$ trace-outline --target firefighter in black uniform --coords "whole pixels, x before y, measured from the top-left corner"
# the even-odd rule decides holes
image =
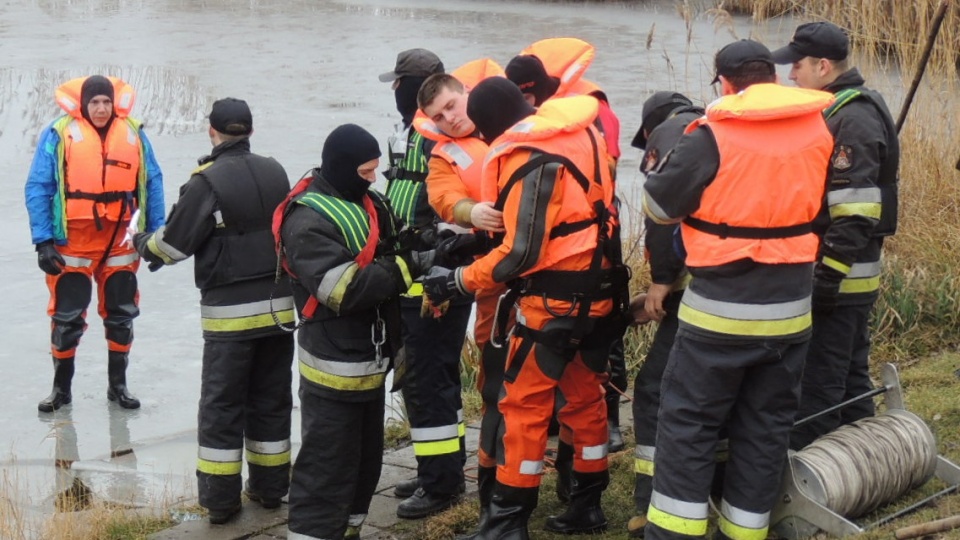
[[[250,477],[244,493],[267,508],[277,508],[289,487],[290,450],[292,334],[279,329],[273,320],[291,322],[294,317],[289,281],[285,276],[275,285],[275,255],[271,227],[273,212],[289,191],[288,177],[278,161],[251,153],[252,114],[245,101],[228,98],[216,101],[211,112],[209,135],[214,147],[180,191],[180,197],[170,213],[166,226],[151,234],[138,233],[133,239],[137,249],[153,270],[195,256],[195,284],[201,291],[201,322],[204,339],[201,397],[199,407],[197,472],[200,504],[209,510],[211,523],[224,523],[241,509],[241,471],[245,446]]]
[[[660,383],[678,327],[677,315],[683,291],[689,280],[689,275],[675,245],[679,240],[679,224],[659,224],[645,217],[644,245],[651,275],[651,282],[643,306],[648,318],[660,322],[654,338],[634,382],[633,411],[634,432],[636,437],[634,502],[637,513],[628,524],[630,537],[642,537],[651,495],[657,421],[660,399]],[[641,125],[631,144],[644,151],[640,168],[642,173],[649,174],[655,171],[679,140],[686,126],[704,114],[703,108],[695,106],[684,94],[660,90],[644,101]]]
[[[381,195],[368,189],[375,179],[381,153],[375,138],[361,127],[347,123],[333,130],[324,143],[321,167],[299,183],[288,202],[279,208],[282,256],[293,277],[293,294],[304,323],[298,332],[302,437],[302,446],[294,467],[290,491],[289,540],[358,538],[380,475],[383,449],[384,381],[395,355],[402,354],[399,297],[428,264],[433,252],[399,251],[396,236],[400,225]]]
[[[460,373],[460,358],[474,297],[453,299],[444,312],[424,306],[423,287],[418,281],[401,298],[407,366],[405,375],[398,372],[395,376],[402,379],[402,392],[411,426],[411,436],[418,465],[417,477],[397,485],[394,494],[404,499],[397,508],[398,517],[409,519],[423,518],[456,504],[464,488],[463,466],[465,455]],[[399,53],[394,69],[378,77],[383,82],[392,82],[398,111],[402,117],[388,143],[390,168],[387,174],[388,183],[386,194],[396,214],[414,233],[410,245],[413,249],[426,250],[436,247],[440,239],[454,234],[440,229],[447,227],[429,204],[426,186],[429,159],[434,142],[425,138],[411,126],[418,108],[416,95],[427,76],[444,72],[444,65],[435,54],[425,49],[411,49]]]
[[[821,244],[814,276],[813,308],[813,335],[804,370],[798,420],[872,390],[867,363],[870,347],[869,318],[879,290],[883,240],[896,232],[899,153],[899,145],[893,120],[883,98],[876,92],[864,87],[865,81],[857,69],[847,65],[849,42],[843,30],[827,21],[799,25],[791,43],[774,54],[775,62],[793,65],[789,77],[801,88],[821,89],[835,94],[836,102],[824,113],[835,144],[830,166],[830,181],[825,205],[816,225]],[[874,402],[866,399],[801,425],[792,431],[790,446],[796,450],[840,426],[875,414]]]

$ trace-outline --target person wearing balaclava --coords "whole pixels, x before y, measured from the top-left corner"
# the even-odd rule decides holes
[[[532,105],[538,107],[555,94],[559,86],[559,79],[549,76],[542,61],[536,55],[518,55],[511,59],[505,68],[506,78],[517,84],[527,101]]]
[[[462,404],[460,377],[445,375],[457,371],[472,307],[472,298],[463,298],[444,306],[430,306],[423,300],[422,287],[418,281],[401,299],[401,308],[405,329],[404,341],[407,353],[406,373],[396,381],[402,388],[404,402],[411,427],[414,450],[418,465],[417,477],[398,483],[393,494],[404,500],[398,505],[397,516],[406,519],[419,519],[446,509],[457,503],[465,488],[463,469],[466,451],[463,442]],[[403,119],[388,140],[389,164],[386,194],[395,212],[408,228],[407,237],[416,249],[431,249],[441,241],[440,217],[430,205],[426,185],[430,157],[435,141],[423,137],[411,124],[418,109],[417,94],[424,80],[431,75],[444,72],[444,65],[434,52],[418,48],[399,52],[393,70],[379,76],[382,82],[392,82],[397,108]],[[443,237],[454,234],[449,229],[442,232]]]
[[[141,122],[128,116],[135,102],[133,89],[120,79],[95,75],[69,80],[55,90],[55,100],[65,113],[42,131],[24,190],[32,237],[51,297],[48,312],[52,319],[51,348],[54,370],[52,393],[38,404],[38,410],[47,413],[71,403],[76,350],[87,325],[85,317],[91,298],[93,281],[97,287],[97,311],[103,319],[108,352],[108,399],[125,409],[137,409],[141,404],[126,387],[126,373],[133,337],[133,319],[139,315],[136,273],[140,259],[125,235],[129,227],[152,232],[164,224],[163,176]]]
[[[597,100],[588,96],[551,99],[534,112],[515,83],[494,77],[477,84],[468,97],[467,114],[493,146],[484,169],[497,175],[484,178],[501,186],[497,206],[503,209],[505,236],[500,246],[468,266],[452,269],[433,267],[424,279],[424,290],[434,303],[508,283],[513,285],[501,305],[517,305],[516,324],[508,335],[504,313],[499,315],[497,335],[503,338],[510,353],[499,404],[505,426],[493,494],[474,539],[527,538],[527,522],[537,503],[549,423],[558,389],[567,401],[558,412],[560,422],[575,433],[569,505],[563,514],[546,519],[548,531],[569,534],[600,532],[608,526],[599,501],[609,481],[607,454],[607,419],[602,387],[611,344],[622,335],[624,327],[612,316],[614,301],[625,302],[626,272],[615,257],[620,237],[607,239],[598,232],[615,230],[610,211],[614,198],[613,180],[598,141],[600,134],[593,124],[598,108]]]
[[[277,211],[283,265],[290,271],[295,303],[303,323],[297,335],[300,382],[302,447],[293,468],[289,499],[289,538],[358,538],[378,482],[382,463],[385,378],[392,365],[402,361],[399,297],[431,263],[432,253],[404,251],[395,239],[401,223],[393,216],[383,196],[370,187],[375,180],[381,154],[374,136],[359,126],[348,124],[334,128],[323,145],[321,166],[300,182]]]

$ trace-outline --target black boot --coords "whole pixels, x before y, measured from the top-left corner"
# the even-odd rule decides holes
[[[474,534],[457,537],[457,540],[529,540],[528,527],[528,520],[537,504],[539,488],[516,488],[495,482],[486,520]]]
[[[556,493],[558,499],[565,504],[570,501],[570,490],[571,476],[574,458],[574,447],[562,441],[558,441],[558,446],[554,466],[557,472]]]
[[[408,519],[420,519],[443,511],[459,503],[460,499],[459,493],[449,494],[432,493],[428,492],[421,486],[417,489],[413,495],[400,503],[397,507],[396,513],[399,518]]]
[[[620,394],[611,388],[606,394],[605,399],[607,406],[608,434],[608,451],[611,453],[621,451],[626,447],[620,429],[620,410],[619,408]]]
[[[597,473],[581,473],[573,470],[570,495],[570,503],[566,511],[562,515],[548,517],[545,524],[545,529],[551,532],[563,534],[593,534],[605,531],[607,527],[607,521],[601,507],[600,502],[602,494],[609,482],[609,472],[605,471]]]
[[[71,385],[75,369],[74,356],[62,359],[53,358],[54,373],[53,388],[51,394],[37,405],[40,412],[52,412],[64,405],[70,404],[72,400]]]
[[[128,362],[128,357],[127,353],[113,351],[109,351],[108,362],[108,379],[109,383],[107,396],[110,401],[116,401],[123,409],[136,409],[140,407],[140,401],[129,392],[126,385],[126,377],[125,373]]]
[[[419,477],[413,477],[415,478],[399,482],[394,489],[394,496],[403,499],[413,496],[416,491],[420,486],[420,482]]]
[[[480,466],[477,473],[478,495],[480,505],[478,527],[480,530],[484,527],[489,515],[489,507],[492,497],[493,491],[496,481],[496,467],[484,467]]]

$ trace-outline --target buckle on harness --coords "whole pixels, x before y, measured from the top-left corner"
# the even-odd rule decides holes
[[[497,302],[490,332],[489,344],[498,349],[502,348],[505,343],[514,333],[515,327],[511,327],[506,336],[502,336],[502,341],[497,331],[499,327],[499,323],[501,312],[501,305],[507,297],[511,295],[511,291],[509,290],[500,295]]]
[[[383,363],[386,359],[382,353],[382,347],[386,340],[385,324],[380,314],[379,306],[376,311],[376,318],[374,322],[371,326],[371,341],[375,349],[375,360],[378,369],[382,367]]]

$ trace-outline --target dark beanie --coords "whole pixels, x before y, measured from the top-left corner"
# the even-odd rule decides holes
[[[517,85],[503,77],[492,77],[484,80],[471,90],[468,97],[467,110],[467,115],[474,123],[486,141],[491,142],[500,136],[509,128],[524,118],[536,112],[535,108],[528,103]]]
[[[548,74],[541,60],[536,55],[519,55],[510,60],[505,69],[506,77],[520,88],[522,92],[534,95],[536,107],[540,105],[555,94],[559,86],[559,81]]]
[[[93,75],[85,79],[81,87],[81,114],[88,122],[90,119],[87,108],[89,103],[94,97],[102,95],[109,97],[111,101],[114,101],[114,87],[110,80],[103,76],[99,75]]]
[[[344,124],[333,130],[328,136],[323,146],[320,174],[345,200],[358,203],[372,184],[358,174],[357,170],[359,166],[369,161],[381,157],[381,152],[378,143],[374,136],[361,127],[354,124]]]

